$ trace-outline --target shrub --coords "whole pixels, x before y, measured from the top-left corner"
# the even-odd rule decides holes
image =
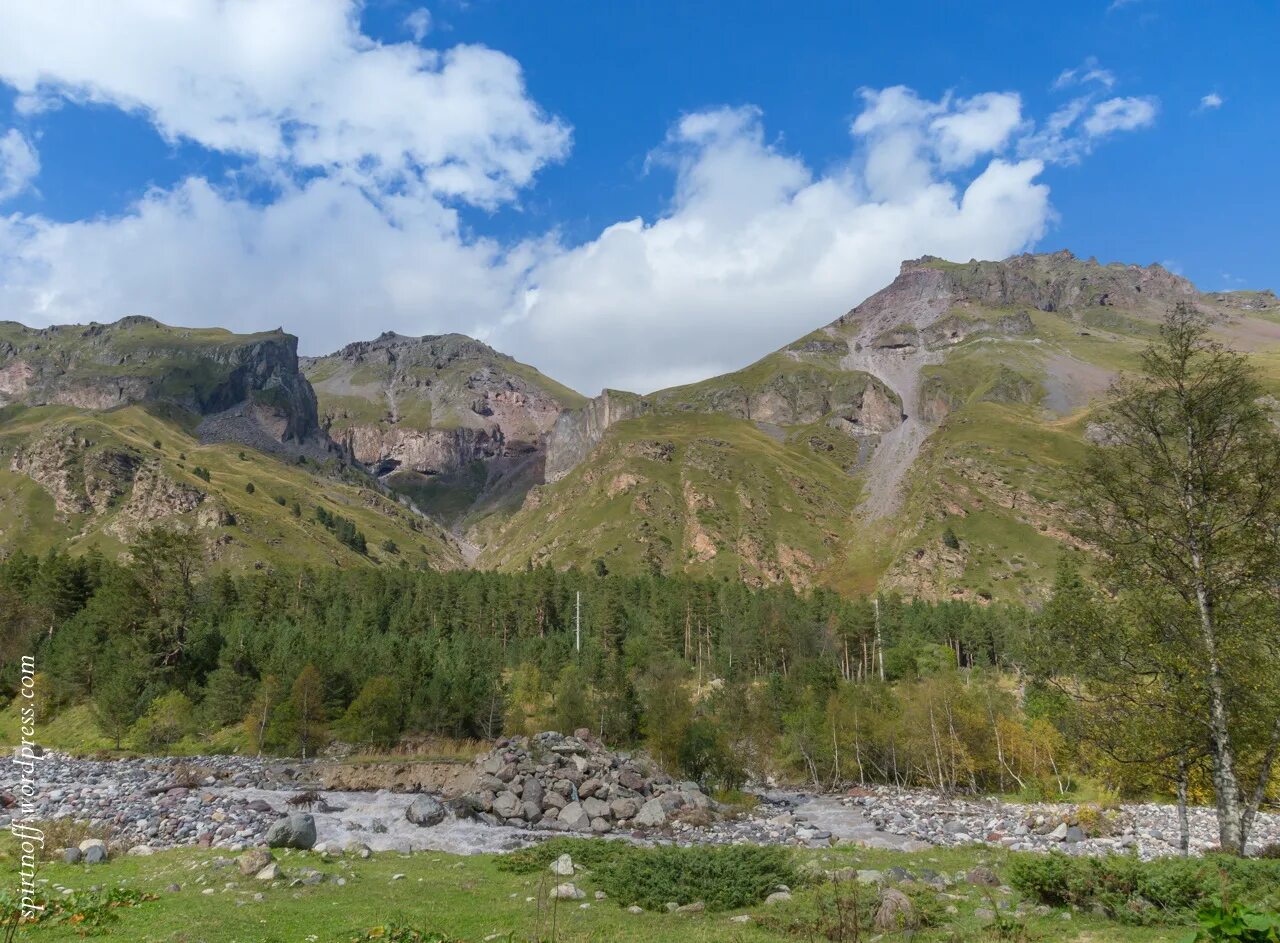
[[[251,494],[255,494],[256,488],[253,482],[248,482],[245,487],[246,493]]]
[[[576,866],[593,871],[629,853],[642,853],[640,849],[621,841],[563,837],[554,837],[544,842],[511,852],[498,858],[496,864],[498,870],[518,874],[534,874],[545,871],[561,854],[569,854]]]
[[[1179,943],[1213,943],[1217,941],[1238,941],[1242,943],[1280,943],[1280,914],[1260,912],[1237,903],[1231,906],[1214,905],[1203,908],[1196,914],[1200,929],[1182,939]]]
[[[792,885],[798,881],[789,850],[775,846],[737,845],[717,847],[659,847],[622,855],[602,864],[596,872],[597,884],[623,906],[636,905],[656,910],[673,901],[681,905],[701,901],[710,910],[727,910],[757,904],[780,884]]]
[[[388,676],[376,676],[367,681],[359,693],[349,706],[339,726],[343,735],[352,741],[391,747],[400,736],[403,712],[400,688],[394,679]]]
[[[941,538],[943,545],[950,549],[957,550],[960,548],[960,542],[958,537],[952,528],[948,525],[944,530]]]
[[[281,495],[277,495],[274,499],[275,503],[280,506],[284,507],[287,503],[287,499]]]
[[[147,708],[144,714],[130,729],[129,738],[136,747],[149,750],[159,749],[177,742],[194,728],[194,710],[191,700],[180,691],[172,690],[154,699]]]
[[[1280,885],[1280,863],[1223,856],[1196,858],[1164,858],[1144,863],[1133,856],[1111,856],[1096,859],[1068,857],[1058,852],[1043,856],[1018,856],[1010,863],[1009,880],[1013,887],[1045,904],[1056,906],[1074,905],[1083,909],[1101,908],[1110,918],[1129,923],[1173,922],[1183,920],[1222,897],[1265,906],[1276,906]]]

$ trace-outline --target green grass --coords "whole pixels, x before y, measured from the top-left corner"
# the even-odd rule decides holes
[[[720,415],[677,414],[645,417],[613,425],[595,456],[558,483],[541,489],[514,518],[480,562],[502,569],[521,568],[531,556],[556,566],[583,565],[598,556],[620,571],[639,568],[655,558],[670,570],[770,582],[785,580],[801,569],[799,553],[815,563],[813,571],[828,561],[860,497],[860,485],[835,458],[803,441],[779,442],[749,422]]]
[[[103,866],[43,864],[38,875],[50,895],[65,887],[81,893],[98,884],[156,895],[157,899],[114,911],[119,920],[108,926],[106,938],[142,943],[261,943],[268,941],[344,941],[374,926],[399,923],[475,941],[497,938],[531,939],[540,929],[543,940],[550,940],[551,907],[545,895],[557,880],[548,871],[515,874],[501,867],[500,855],[460,857],[439,853],[380,853],[367,860],[349,858],[327,861],[315,854],[294,852],[277,855],[286,874],[308,867],[347,881],[344,887],[330,881],[316,886],[271,886],[240,876],[226,854],[207,850],[177,850],[146,857],[116,857]],[[692,915],[657,913],[629,914],[614,900],[594,901],[597,882],[589,872],[573,878],[588,894],[585,908],[578,902],[561,902],[555,907],[556,941],[754,941],[803,939],[765,929],[756,922],[734,923],[727,918],[732,914],[779,917],[778,910],[760,905],[736,911]],[[802,869],[861,868],[883,870],[895,866],[954,874],[985,862],[1005,876],[1009,855],[986,849],[933,850],[912,854],[839,847],[824,852],[798,852],[796,860]],[[1026,918],[1027,940],[1136,943],[1177,940],[1184,931],[1174,927],[1129,927],[1081,912],[1065,922],[1058,910],[1048,916]],[[939,903],[955,905],[956,914],[940,913],[940,924],[909,937],[919,942],[997,939],[975,910],[988,906],[987,890],[957,883]],[[81,939],[73,926],[30,927],[23,939],[56,941]],[[786,909],[799,914],[810,908],[813,892],[796,886],[796,898]],[[1018,895],[993,890],[991,898],[1014,903]],[[883,936],[886,943],[909,938],[901,933]],[[11,859],[0,861],[5,872],[14,867]]]
[[[50,427],[67,427],[98,446],[113,445],[158,462],[164,474],[180,484],[202,491],[234,516],[235,524],[203,531],[211,537],[230,537],[219,550],[218,565],[234,568],[251,567],[256,561],[324,565],[428,565],[445,568],[459,566],[460,558],[435,525],[420,518],[357,477],[339,478],[312,463],[302,467],[233,443],[204,444],[177,425],[138,405],[100,413],[79,413],[58,406],[22,410],[0,425],[0,468],[7,469],[14,448]],[[0,469],[0,546],[39,550],[58,544],[80,554],[95,547],[112,556],[124,549],[119,536],[109,530],[128,494],[104,514],[58,516],[46,489],[25,476]],[[353,521],[366,536],[370,551],[363,556],[343,545],[313,519],[313,509],[318,504]],[[395,541],[400,553],[392,555],[380,549],[386,539]],[[210,482],[204,482],[193,474],[197,466],[210,470]],[[294,501],[302,507],[300,518],[291,513]],[[255,485],[252,495],[245,488],[251,481]]]

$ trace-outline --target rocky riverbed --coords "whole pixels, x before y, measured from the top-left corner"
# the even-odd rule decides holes
[[[384,789],[373,791],[325,790],[319,777],[320,764],[239,757],[166,758],[94,761],[48,753],[37,762],[39,789],[30,818],[83,820],[119,849],[200,846],[237,850],[263,844],[269,828],[285,814],[302,809],[314,817],[318,842],[338,846],[359,842],[375,850],[474,852],[507,851],[559,831],[602,834],[605,830],[587,814],[585,828],[573,809],[573,825],[555,824],[562,810],[577,802],[585,812],[602,809],[585,801],[596,797],[611,809],[608,833],[642,842],[783,844],[821,846],[842,842],[905,850],[980,842],[1021,850],[1059,849],[1074,855],[1133,849],[1144,858],[1177,853],[1178,829],[1174,807],[1154,804],[1127,805],[1109,813],[1070,805],[1009,803],[983,799],[961,799],[916,791],[861,789],[842,797],[771,791],[759,793],[759,803],[748,812],[716,808],[692,784],[664,781],[659,773],[639,782],[623,777],[631,757],[596,778],[607,788],[577,789],[590,775],[573,784],[557,814],[545,823],[515,815],[503,817],[476,807],[475,792],[492,792],[494,803],[516,777],[503,781],[508,756],[525,748],[505,748],[497,772],[486,772],[486,756],[468,792],[444,797],[439,816],[417,817],[432,824],[415,824],[407,814],[418,795]],[[0,768],[0,829],[22,814],[14,799],[19,787],[11,763]],[[1212,809],[1191,809],[1192,850],[1197,853],[1217,844]],[[1261,814],[1256,821],[1252,843],[1259,847],[1280,841],[1280,815]],[[556,792],[563,768],[555,759],[541,778]],[[651,818],[638,820],[640,810],[656,799]],[[290,804],[289,799],[312,792],[311,803]],[[520,793],[527,791],[525,776],[537,777],[537,770],[521,773]],[[617,799],[634,799],[614,810]]]

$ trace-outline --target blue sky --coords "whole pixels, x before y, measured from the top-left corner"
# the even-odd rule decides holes
[[[1054,7],[1026,3],[944,4],[573,2],[273,0],[192,0],[167,17],[160,2],[121,0],[107,20],[72,0],[49,0],[39,13],[7,7],[0,21],[0,317],[38,324],[145,313],[172,322],[254,329],[284,325],[313,353],[384,330],[474,333],[590,393],[604,384],[646,389],[734,368],[834,317],[889,280],[903,255],[985,256],[1062,247],[1106,261],[1165,262],[1207,289],[1280,286],[1280,259],[1268,230],[1280,204],[1273,40],[1280,32],[1276,3],[1103,2]]]

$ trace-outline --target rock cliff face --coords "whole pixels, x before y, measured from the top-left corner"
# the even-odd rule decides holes
[[[175,519],[201,508],[207,497],[203,491],[177,481],[165,474],[158,462],[129,447],[95,441],[91,433],[69,424],[61,424],[50,427],[14,451],[9,470],[31,477],[52,496],[58,516],[65,521],[77,514],[95,518],[114,513],[106,530],[114,536],[126,541],[148,526]],[[216,526],[222,517],[215,514],[210,525],[208,515],[196,522],[198,526]]]
[[[412,498],[424,510],[461,531],[469,514],[523,497],[524,490],[541,479],[547,435],[563,410],[586,402],[582,396],[480,342],[461,335],[409,337],[388,332],[371,341],[353,343],[329,356],[303,359],[303,368],[318,394],[324,429],[347,453],[381,477],[391,488]]]
[[[220,329],[190,329],[170,327],[148,318],[130,316],[110,325],[67,326],[33,329],[11,322],[0,323],[0,405],[19,403],[31,406],[58,404],[99,411],[142,401],[172,404],[200,417],[203,438],[239,441],[270,450],[324,452],[325,444],[319,426],[314,393],[299,371],[295,337],[277,331],[253,335],[236,335]]]
[[[614,423],[647,415],[653,408],[652,402],[632,393],[613,390],[606,390],[579,409],[564,412],[557,419],[548,437],[545,467],[545,479],[548,483],[560,480],[589,455],[602,439],[607,429]]]

